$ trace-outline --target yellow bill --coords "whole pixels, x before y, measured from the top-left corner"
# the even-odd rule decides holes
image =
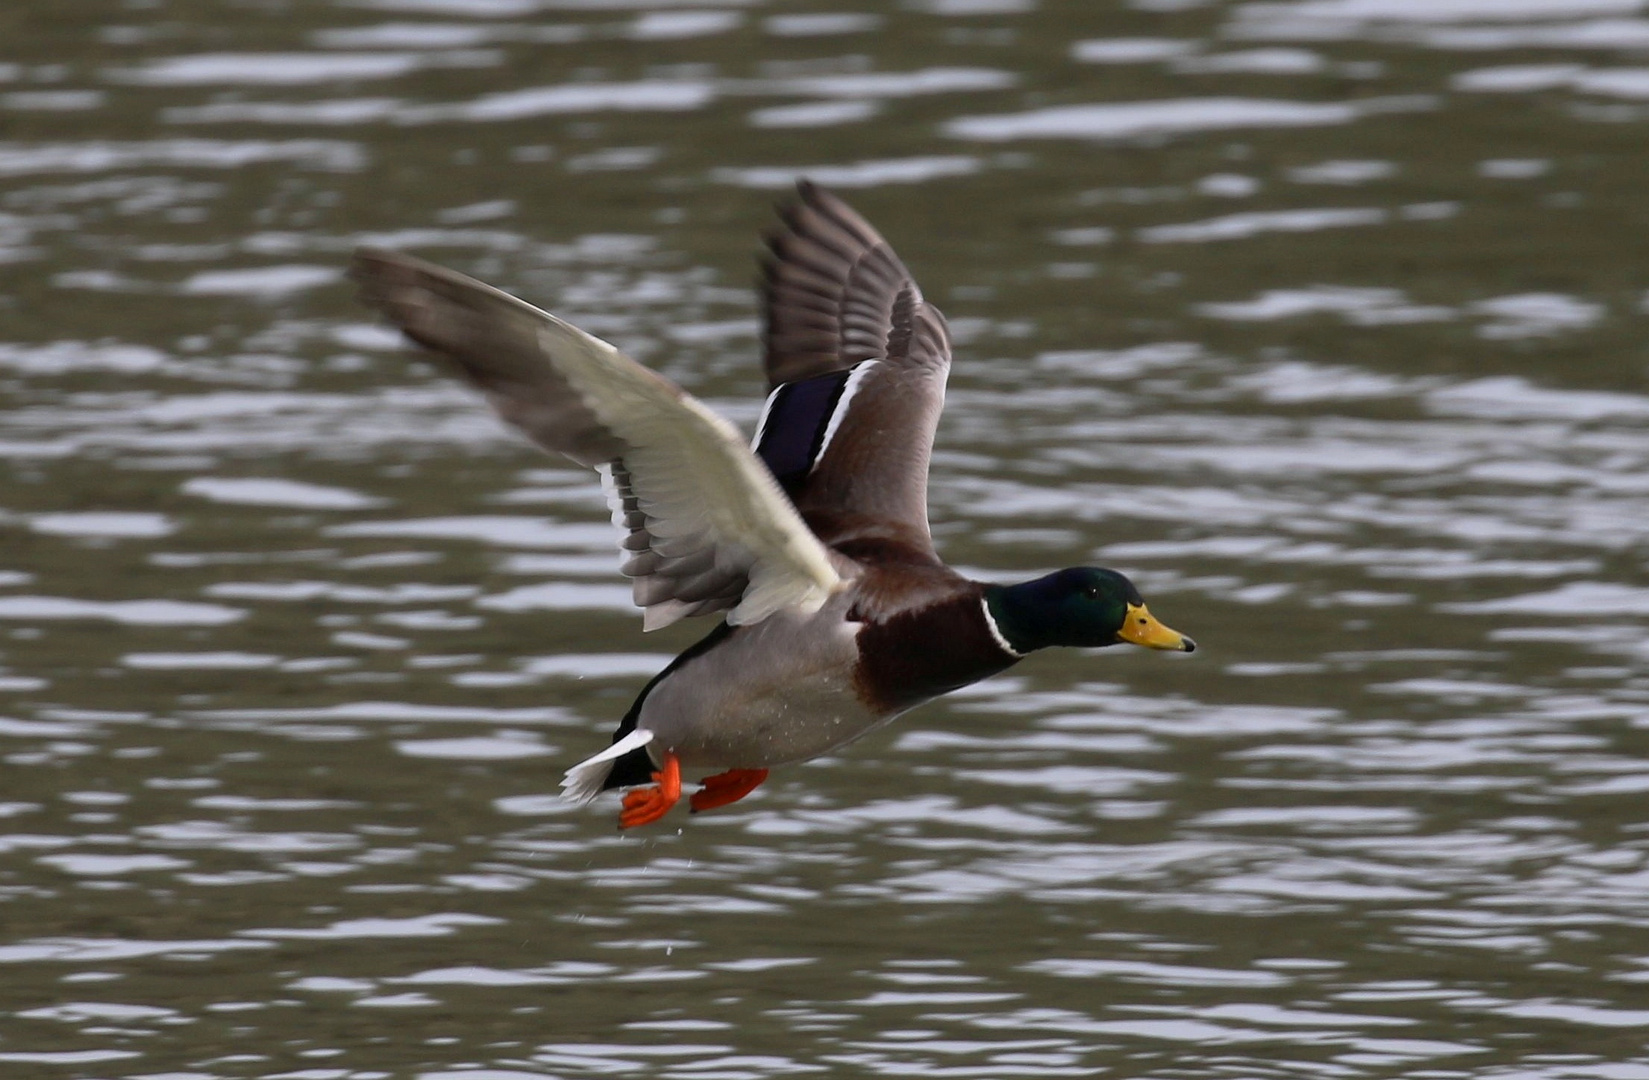
[[[1142,605],[1128,605],[1126,621],[1118,634],[1120,640],[1151,649],[1192,652],[1196,647],[1194,640],[1162,624]]]

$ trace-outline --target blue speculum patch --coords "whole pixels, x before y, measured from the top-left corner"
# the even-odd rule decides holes
[[[787,492],[805,480],[820,452],[829,423],[852,372],[848,369],[782,385],[773,392],[755,450]]]

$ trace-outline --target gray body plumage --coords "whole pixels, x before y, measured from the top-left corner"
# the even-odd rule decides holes
[[[738,629],[713,648],[679,666],[653,687],[641,705],[636,727],[656,734],[649,748],[669,748],[688,770],[714,772],[736,768],[763,768],[807,760],[851,742],[893,718],[897,712],[873,708],[861,698],[856,687],[857,637],[864,624],[847,621],[848,595],[840,592],[815,614],[783,610],[754,625]]]

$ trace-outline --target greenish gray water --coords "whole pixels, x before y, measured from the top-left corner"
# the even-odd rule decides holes
[[[1640,1080],[1649,1076],[1649,575],[1649,396],[1646,379],[1649,15],[1637,0],[1292,0],[1281,2],[942,0],[896,5],[449,0],[88,2],[0,15],[0,454],[0,1074],[19,1077],[562,1078],[852,1076]],[[551,798],[561,769],[598,747],[645,678],[705,626],[641,635],[594,483],[516,443],[475,399],[406,354],[352,302],[340,268],[356,243],[394,244],[487,278],[609,337],[749,428],[759,405],[751,254],[772,202],[801,173],[836,187],[882,227],[956,328],[957,359],[934,467],[933,520],[947,559],[987,577],[1097,560],[1133,574],[1164,620],[1198,638],[1196,656],[1062,652],[917,712],[837,756],[784,771],[738,807],[631,836],[614,833],[614,805],[570,811]]]

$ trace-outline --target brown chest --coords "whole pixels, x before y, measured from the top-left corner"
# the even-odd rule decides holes
[[[859,658],[855,675],[856,690],[868,706],[879,711],[900,711],[1003,671],[1020,659],[1002,649],[986,624],[982,596],[971,592],[924,607],[905,611],[865,624],[857,639]]]

